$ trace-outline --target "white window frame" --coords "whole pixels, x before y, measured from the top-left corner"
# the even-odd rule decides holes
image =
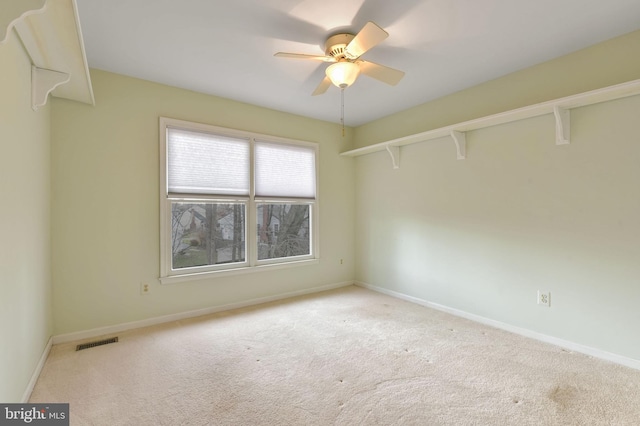
[[[319,256],[319,166],[319,147],[317,143],[295,140],[248,132],[164,117],[160,117],[159,123],[160,143],[160,281],[164,284],[168,284],[227,275],[262,271],[266,269],[274,269],[305,265],[318,262]],[[213,196],[202,194],[170,194],[168,190],[167,159],[167,128],[176,128],[198,132],[198,131],[223,136],[249,139],[250,147],[250,192],[248,196]],[[171,202],[214,203],[239,203],[245,205],[245,262],[172,269]],[[315,150],[315,194],[315,200],[271,197],[255,198],[254,166],[254,153],[256,140],[279,144],[310,147]],[[260,260],[257,259],[257,205],[264,203],[274,204],[279,203],[309,205],[310,255]]]

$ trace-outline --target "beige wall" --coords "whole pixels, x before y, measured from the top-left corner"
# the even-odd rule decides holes
[[[401,168],[394,171],[386,151],[356,158],[357,217],[356,226],[356,277],[360,281],[526,329],[640,360],[640,341],[638,337],[640,288],[640,189],[640,135],[637,130],[640,95],[628,98],[571,110],[571,145],[555,146],[555,124],[551,114],[467,133],[467,160],[457,160],[451,139],[442,139],[401,147]],[[565,71],[559,68],[557,78],[550,72],[548,63],[453,96],[454,105],[492,103],[494,93],[531,93],[532,88],[550,98],[567,95],[567,91],[558,89],[558,82],[566,80]],[[604,82],[613,83],[622,76],[628,80],[640,78],[637,53],[640,49],[640,32],[587,50],[595,53],[592,59],[580,53],[569,56],[581,59],[584,75],[604,65],[599,63],[603,47],[620,53],[620,62],[607,62],[605,75],[579,84],[585,88]],[[357,129],[358,136],[382,126],[390,137],[401,136],[407,126],[418,130],[421,126],[413,110]],[[537,290],[551,291],[551,309],[536,305]],[[421,106],[420,111],[429,111],[448,99]],[[636,55],[632,62],[621,51]],[[532,79],[518,82],[520,74]],[[540,82],[530,89],[530,80]],[[557,63],[574,60],[566,57]]]
[[[52,154],[53,198],[52,209],[54,305],[55,333],[61,334],[280,294],[319,286],[354,281],[354,160],[337,156],[347,142],[342,139],[340,126],[92,69],[91,75],[96,99],[95,107],[58,99],[54,99],[52,114]],[[161,116],[191,121],[320,143],[320,264],[265,272],[213,278],[198,281],[167,285],[159,284],[159,157],[158,120]],[[139,290],[140,282],[151,283],[151,293],[142,297]]]
[[[0,392],[0,402],[20,402],[30,379],[52,333],[50,262],[50,153],[49,130],[50,110],[48,106],[33,112],[30,103],[30,61],[16,36],[12,32],[6,43],[0,46],[0,279]]]

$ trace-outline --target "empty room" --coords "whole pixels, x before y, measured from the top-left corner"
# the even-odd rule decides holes
[[[640,419],[640,132],[640,6],[638,0],[244,0],[238,1],[0,0],[0,424],[165,425],[638,425]]]

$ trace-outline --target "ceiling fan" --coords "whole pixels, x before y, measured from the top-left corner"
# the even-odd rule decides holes
[[[380,43],[388,37],[388,33],[373,22],[369,22],[355,35],[348,33],[341,33],[330,36],[325,43],[325,56],[280,52],[273,56],[288,58],[312,60],[333,63],[326,70],[326,76],[320,83],[312,94],[314,96],[325,93],[332,83],[339,88],[344,89],[352,85],[361,73],[390,85],[396,85],[403,77],[405,73],[395,69],[360,59],[362,55]]]

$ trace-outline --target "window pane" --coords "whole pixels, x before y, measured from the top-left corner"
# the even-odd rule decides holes
[[[315,154],[315,149],[310,147],[271,143],[256,140],[255,149],[255,189],[257,197],[289,197],[314,199],[316,187]]]
[[[311,255],[310,234],[310,205],[292,204],[258,204],[257,209],[257,225],[258,259],[262,260],[307,255]]]
[[[175,269],[233,263],[245,262],[245,204],[195,203],[172,202],[172,268]]]
[[[168,192],[174,193],[229,195],[249,195],[249,151],[250,145],[248,139],[226,137],[207,133],[172,128],[168,128],[167,132],[168,178]]]

